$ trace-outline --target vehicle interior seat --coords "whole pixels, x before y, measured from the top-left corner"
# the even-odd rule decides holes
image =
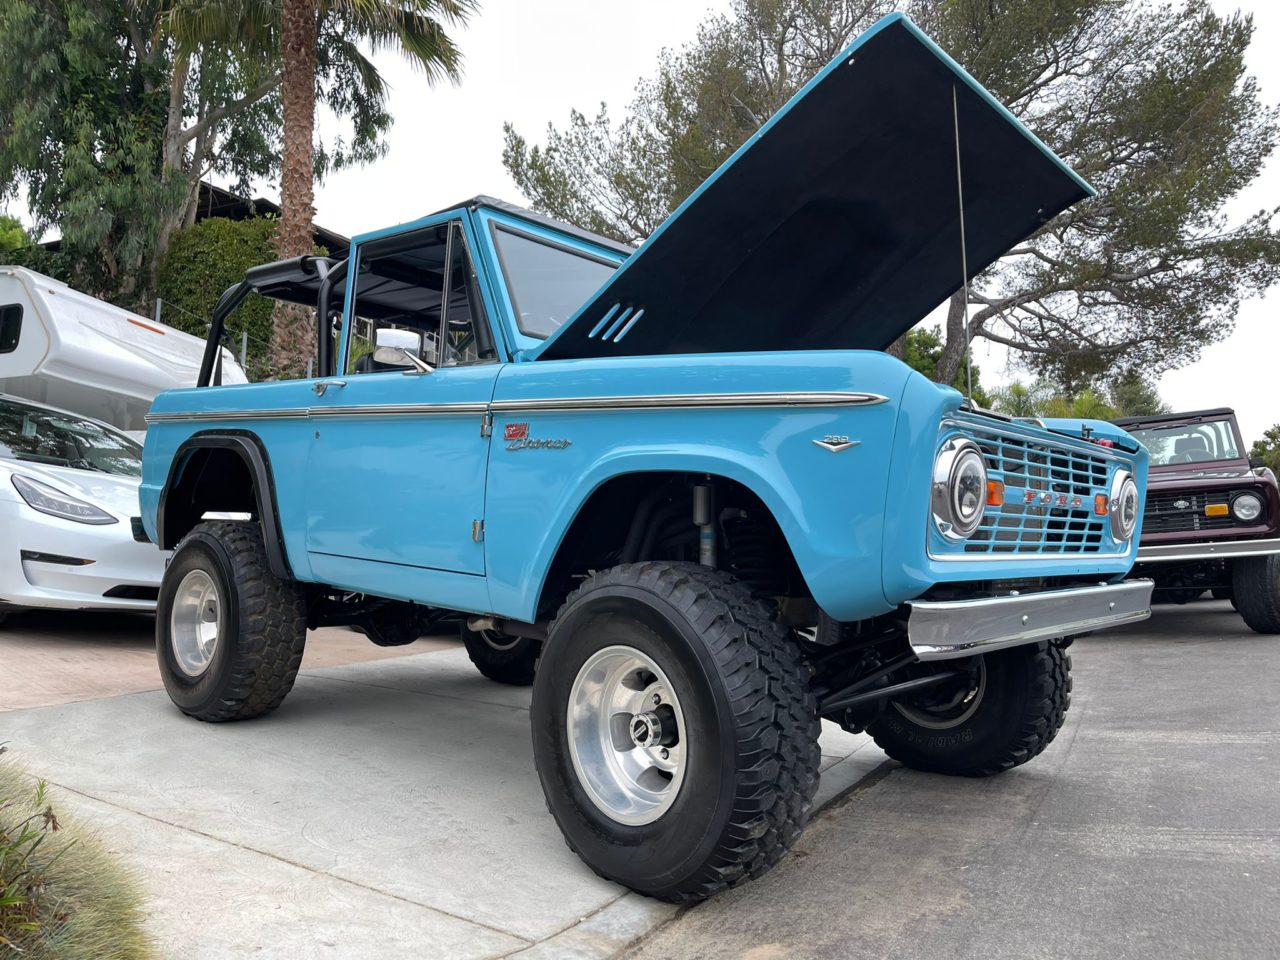
[[[1187,462],[1207,461],[1211,458],[1206,439],[1198,434],[1186,437],[1178,438],[1175,442],[1175,455],[1180,456]]]

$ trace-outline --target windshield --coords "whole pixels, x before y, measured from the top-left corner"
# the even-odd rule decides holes
[[[1128,430],[1149,452],[1152,466],[1241,459],[1242,455],[1237,448],[1235,433],[1231,420],[1213,420]]]
[[[0,399],[0,459],[69,467],[131,477],[141,477],[142,447],[127,436],[93,422],[45,408]]]
[[[619,262],[591,257],[560,246],[497,227],[494,231],[495,241],[520,331],[529,336],[544,339],[552,334],[596,292],[617,269]]]

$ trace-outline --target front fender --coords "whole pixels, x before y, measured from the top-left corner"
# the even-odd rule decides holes
[[[611,479],[637,473],[709,474],[733,480],[752,491],[773,514],[817,603],[832,616],[849,621],[888,612],[880,575],[885,502],[899,397],[910,371],[899,362],[880,354],[849,353],[806,363],[803,355],[778,360],[776,354],[739,357],[732,370],[733,390],[777,389],[780,380],[791,390],[859,389],[884,396],[885,402],[865,406],[517,413],[496,415],[486,500],[486,564],[495,614],[532,621],[545,579],[566,532],[592,495]],[[553,362],[531,365],[536,390],[526,391],[499,381],[498,399],[601,392],[606,383],[623,396],[657,392],[629,386],[653,360],[633,357],[625,362],[567,362],[560,377]],[[661,357],[664,394],[684,388],[701,393],[729,370],[707,370],[705,358]],[[837,454],[814,442],[834,433],[858,442]],[[535,441],[556,441],[555,445],[509,443],[503,439],[509,427]]]

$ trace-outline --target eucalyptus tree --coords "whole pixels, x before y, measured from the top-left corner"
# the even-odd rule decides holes
[[[954,381],[972,335],[1005,345],[1036,374],[1052,378],[1074,393],[1123,369],[1140,368],[1148,377],[1195,360],[1202,347],[1230,333],[1239,299],[1263,291],[1280,276],[1280,238],[1273,209],[1229,218],[1225,206],[1255,179],[1277,141],[1277,111],[1264,103],[1244,63],[1254,28],[1248,15],[1218,15],[1205,0],[903,0],[735,0],[730,14],[707,18],[691,45],[661,54],[655,75],[641,82],[627,112],[616,121],[603,103],[594,115],[573,111],[566,127],[549,126],[543,144],[532,144],[508,123],[503,160],[518,185],[539,209],[622,239],[641,240],[820,67],[878,17],[901,5],[996,97],[1099,189],[1099,195],[1057,216],[974,280],[968,326],[961,296],[953,297],[948,306],[936,379]]]
[[[273,169],[278,112],[270,99],[276,85],[269,66],[231,46],[198,48],[186,56],[178,51],[171,28],[177,0],[0,0],[0,151],[0,200],[24,200],[38,236],[55,227],[61,234],[61,255],[73,280],[92,293],[141,308],[154,282],[156,268],[171,232],[194,217],[199,179],[215,175],[242,184]]]

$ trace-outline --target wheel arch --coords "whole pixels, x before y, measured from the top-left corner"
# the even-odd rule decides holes
[[[293,579],[279,522],[275,483],[268,453],[260,437],[249,430],[220,430],[197,433],[182,443],[175,453],[157,506],[156,529],[160,548],[170,550],[209,512],[248,513],[260,526],[271,572],[280,579]]]
[[[634,463],[597,476],[562,522],[555,524],[558,534],[545,558],[538,565],[540,575],[535,596],[535,610],[542,610],[559,584],[558,577],[573,568],[573,559],[595,537],[597,547],[616,543],[620,552],[617,562],[628,563],[662,558],[644,550],[643,543],[628,545],[627,540],[634,535],[635,525],[654,519],[645,515],[644,497],[667,487],[679,487],[704,478],[716,485],[717,503],[757,509],[771,532],[776,534],[780,556],[777,568],[797,582],[799,589],[811,597],[811,590],[787,532],[789,525],[793,530],[799,521],[782,506],[773,504],[759,490],[768,486],[759,477],[741,476],[738,471],[707,469],[674,469]]]

